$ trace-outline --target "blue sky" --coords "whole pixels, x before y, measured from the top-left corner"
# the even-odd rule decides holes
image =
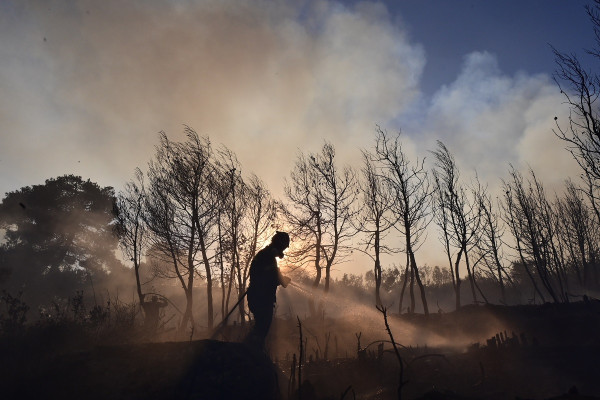
[[[585,16],[584,6],[590,2],[579,0],[568,1],[562,0],[517,0],[493,1],[455,0],[451,1],[437,0],[426,1],[412,0],[387,2],[388,8],[406,24],[411,37],[426,48],[428,59],[423,76],[423,89],[430,94],[443,84],[448,84],[456,77],[464,56],[474,50],[487,51],[497,56],[501,70],[510,75],[522,70],[531,74],[542,72],[552,73],[554,68],[554,59],[549,44],[562,51],[575,51],[583,55],[582,49],[594,46],[593,28]]]
[[[563,51],[584,55],[583,49],[594,45],[592,28],[584,9],[583,0],[410,0],[379,2],[205,0],[201,1],[29,1],[5,0],[0,5],[0,194],[71,172],[119,190],[138,166],[143,169],[152,156],[161,129],[174,139],[183,138],[182,124],[189,125],[218,145],[224,144],[237,154],[246,173],[255,172],[278,197],[283,193],[283,178],[288,175],[298,151],[318,151],[326,139],[336,147],[340,162],[354,164],[363,148],[371,147],[376,124],[390,132],[403,131],[406,151],[413,157],[426,157],[438,138],[447,144],[468,177],[476,172],[492,188],[497,187],[511,164],[519,168],[532,167],[550,187],[559,187],[565,178],[579,174],[563,144],[553,136],[554,116],[566,122],[567,112],[552,76],[555,66],[549,43]]]

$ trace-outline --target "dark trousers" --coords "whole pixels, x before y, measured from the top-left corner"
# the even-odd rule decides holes
[[[272,322],[274,303],[267,301],[251,301],[249,297],[249,307],[254,316],[255,323],[252,331],[250,332],[249,337],[263,347],[268,333]]]

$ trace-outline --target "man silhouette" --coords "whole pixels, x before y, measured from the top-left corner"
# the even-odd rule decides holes
[[[264,347],[265,340],[272,322],[273,314],[273,309],[276,302],[276,294],[277,286],[282,285],[285,289],[291,280],[291,279],[282,275],[277,265],[276,257],[283,258],[284,256],[283,252],[289,245],[289,236],[287,233],[278,231],[271,239],[271,243],[257,253],[251,262],[250,271],[250,284],[247,292],[249,309],[254,316],[255,323],[253,329],[246,339],[248,343],[255,344],[260,347]]]

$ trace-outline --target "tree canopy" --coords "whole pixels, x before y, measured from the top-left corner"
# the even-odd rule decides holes
[[[114,199],[114,191],[112,187],[101,187],[89,180],[85,181],[80,177],[72,175],[67,175],[47,180],[44,184],[24,187],[16,191],[7,193],[0,206],[0,228],[5,235],[0,247],[0,266],[5,272],[5,285],[12,289],[22,289],[28,292],[38,292],[42,290],[54,294],[68,294],[93,277],[101,279],[114,270],[122,266],[114,254],[119,239],[113,234],[114,215],[113,211]]]

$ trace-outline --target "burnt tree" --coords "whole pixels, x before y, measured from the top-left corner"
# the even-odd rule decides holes
[[[184,331],[190,322],[194,326],[193,313],[192,315],[194,279],[199,272],[198,268],[204,267],[207,290],[208,327],[213,328],[213,317],[212,276],[209,253],[209,249],[215,240],[214,230],[217,213],[218,195],[215,168],[213,164],[213,153],[209,139],[198,135],[193,129],[186,127],[185,132],[188,139],[184,142],[171,142],[165,133],[161,134],[155,157],[149,164],[147,198],[146,208],[148,212],[146,220],[148,227],[152,232],[152,245],[170,261],[170,272],[179,282],[185,294],[186,306],[179,330]]]
[[[366,237],[362,244],[365,248],[365,253],[369,255],[374,263],[375,297],[377,307],[382,305],[380,292],[382,283],[382,276],[381,253],[391,253],[390,248],[383,243],[383,239],[389,233],[395,222],[391,213],[395,198],[392,193],[383,175],[384,171],[380,171],[375,161],[375,156],[369,152],[363,151],[363,159],[362,178],[359,183],[362,199],[361,204],[362,206],[357,218],[358,228]]]
[[[320,153],[311,154],[307,157],[300,153],[291,174],[291,182],[286,181],[285,194],[290,203],[286,213],[288,221],[292,227],[293,233],[301,239],[304,246],[292,255],[307,263],[313,262],[316,273],[313,287],[319,286],[322,276],[322,270],[325,270],[324,291],[329,291],[332,266],[343,261],[353,251],[350,242],[356,232],[353,221],[357,211],[352,208],[357,197],[356,174],[349,166],[339,170],[335,162],[335,150],[331,144],[325,143]]]
[[[436,160],[436,168],[434,169],[436,222],[443,232],[443,237],[449,260],[453,278],[457,309],[461,307],[460,290],[461,282],[459,268],[463,255],[474,304],[477,303],[475,276],[472,272],[469,254],[477,241],[481,220],[481,210],[475,194],[478,190],[473,190],[470,197],[468,192],[459,182],[459,171],[453,156],[442,142],[438,141],[438,150],[432,152]],[[458,249],[452,266],[451,246]]]
[[[386,171],[385,178],[394,196],[393,211],[396,217],[396,222],[394,226],[404,238],[404,251],[407,257],[407,264],[403,289],[400,298],[400,312],[403,304],[403,294],[406,283],[407,276],[410,276],[410,313],[414,312],[415,306],[414,286],[415,280],[419,288],[424,312],[428,316],[429,311],[425,292],[415,254],[422,243],[425,231],[431,220],[430,215],[430,193],[428,175],[424,167],[423,160],[417,160],[412,166],[402,147],[399,134],[393,139],[388,137],[386,133],[378,127],[375,150],[375,155],[378,161]]]

